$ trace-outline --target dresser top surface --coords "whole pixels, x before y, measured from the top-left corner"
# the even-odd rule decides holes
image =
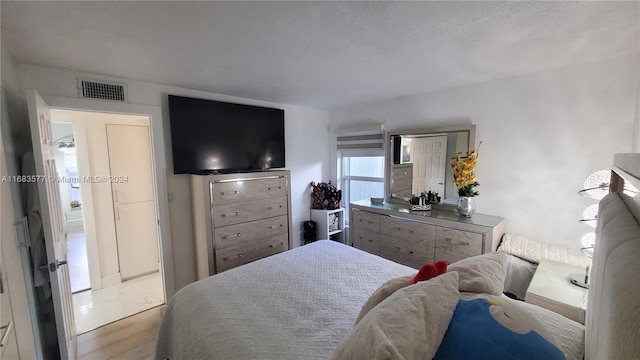
[[[396,212],[404,214],[410,214],[416,216],[422,216],[426,218],[438,219],[487,227],[494,227],[501,223],[504,219],[496,216],[475,213],[469,218],[461,217],[457,212],[437,209],[433,209],[429,211],[412,211],[409,204],[405,204],[385,202],[380,204],[371,202],[370,200],[361,200],[350,203],[353,205],[375,209]]]

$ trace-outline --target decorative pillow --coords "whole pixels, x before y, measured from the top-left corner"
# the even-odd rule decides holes
[[[463,300],[459,301],[444,338],[438,349],[434,359],[440,360],[447,359],[524,359],[565,359],[564,353],[555,345],[549,341],[550,337],[540,323],[531,315],[514,306],[491,297],[485,299]]]
[[[543,259],[547,259],[576,265],[584,267],[591,264],[591,260],[585,256],[578,250],[556,245],[543,243],[529,239],[523,236],[515,234],[504,234],[498,249],[499,250],[537,264]]]
[[[458,272],[460,281],[459,284],[459,291],[464,292],[486,293],[493,295],[501,295],[503,291],[508,259],[508,255],[503,252],[492,252],[464,259],[449,265],[447,271],[454,271]]]
[[[441,260],[431,264],[427,264],[423,265],[413,279],[411,283],[415,284],[420,281],[425,281],[445,273],[447,269],[448,264],[445,260]]]
[[[357,325],[364,316],[373,308],[392,294],[398,290],[408,286],[412,284],[413,276],[406,276],[392,279],[386,282],[382,285],[371,295],[367,301],[363,306],[356,320],[355,325]]]
[[[355,324],[357,325],[362,318],[374,307],[393,293],[400,289],[420,281],[425,281],[437,276],[445,273],[447,268],[447,261],[439,261],[433,264],[424,264],[414,277],[402,277],[389,280],[381,286],[374,292],[363,306],[356,320]]]
[[[420,282],[397,291],[372,309],[362,319],[345,337],[332,355],[331,359],[432,359],[441,343],[459,299],[458,284],[458,275],[454,272],[450,272],[426,281]]]

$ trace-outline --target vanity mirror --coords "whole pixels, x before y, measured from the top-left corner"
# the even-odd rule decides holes
[[[449,167],[451,158],[458,152],[466,153],[475,146],[475,125],[460,125],[388,132],[389,142],[387,147],[386,168],[387,182],[386,201],[406,203],[414,193],[418,197],[422,193],[437,193],[440,198],[440,204],[454,207],[458,197]]]

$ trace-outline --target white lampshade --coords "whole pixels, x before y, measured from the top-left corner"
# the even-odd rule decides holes
[[[609,191],[611,172],[608,170],[598,170],[588,175],[584,181],[583,186],[583,190],[579,191],[579,195],[587,196],[599,200],[603,198]]]
[[[592,227],[595,228],[597,223],[598,204],[593,204],[588,207],[583,211],[582,220],[579,221],[584,224]]]
[[[593,232],[583,235],[583,237],[581,239],[582,246],[586,248],[592,248],[595,244],[595,242],[596,236],[594,232]]]

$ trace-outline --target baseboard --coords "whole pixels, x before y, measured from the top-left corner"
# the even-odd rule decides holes
[[[122,281],[120,273],[115,273],[117,274],[113,274],[106,276],[102,277],[102,288],[118,285],[122,283]]]

